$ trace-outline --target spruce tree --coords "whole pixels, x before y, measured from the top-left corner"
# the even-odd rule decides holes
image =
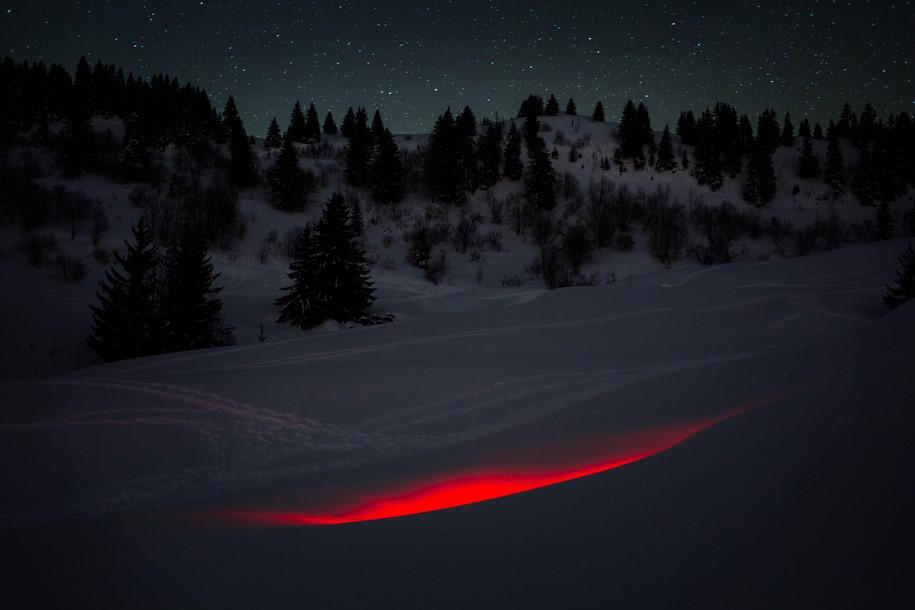
[[[826,159],[824,180],[831,187],[834,197],[840,196],[844,193],[845,175],[844,163],[838,137],[836,133],[837,129],[831,129],[828,144]]]
[[[163,263],[163,275],[161,279],[160,316],[163,322],[161,337],[163,351],[167,352],[226,345],[232,342],[232,329],[226,324],[223,314],[222,303],[217,294],[223,289],[212,285],[219,275],[215,273],[203,236],[189,226],[185,226],[179,236],[173,239],[166,251]]]
[[[799,125],[798,132],[798,137],[803,138],[812,138],[812,133],[809,121],[807,118],[804,118]]]
[[[234,187],[241,188],[252,186],[256,183],[255,157],[235,104],[234,99],[231,95],[227,101],[222,115],[223,123],[229,134],[230,160],[230,176]]]
[[[712,191],[717,191],[723,184],[723,174],[719,147],[714,128],[714,120],[710,110],[706,109],[702,114],[696,126],[696,143],[693,155],[694,159],[694,174],[698,183],[708,185]]]
[[[297,99],[291,114],[289,124],[286,131],[287,135],[291,138],[294,143],[305,143],[308,135],[305,116],[301,107],[300,103]]]
[[[365,186],[368,182],[369,163],[371,158],[371,135],[367,123],[367,115],[365,109],[360,107],[357,111],[345,155],[344,175],[349,184],[355,186]]]
[[[857,118],[849,103],[845,102],[841,111],[839,120],[835,127],[837,137],[842,138],[847,138],[852,137],[857,128]]]
[[[813,132],[813,138],[817,140],[821,140],[825,138],[824,137],[821,125],[817,122],[815,125]]]
[[[354,111],[352,107],[349,107],[345,115],[340,128],[340,133],[347,139],[351,138],[354,132],[355,128],[356,119]]]
[[[554,188],[555,175],[547,148],[543,138],[537,137],[535,143],[528,151],[529,160],[524,179],[524,186],[525,196],[529,205],[540,211],[551,211],[555,206],[556,202]]]
[[[99,356],[108,361],[158,353],[161,331],[158,314],[156,289],[157,285],[156,271],[158,262],[152,229],[144,215],[131,230],[134,242],[130,243],[125,240],[126,256],[114,252],[114,264],[106,271],[105,278],[99,281],[98,305],[90,305],[93,319],[88,344]]]
[[[321,141],[321,126],[316,109],[313,102],[311,102],[306,114],[305,127],[305,136],[307,140]]]
[[[316,263],[316,245],[311,226],[306,226],[300,233],[296,241],[293,256],[290,262],[290,269],[287,275],[292,280],[292,284],[284,289],[284,293],[274,303],[281,309],[277,321],[305,329],[310,328],[320,323],[325,319],[324,304],[326,297],[321,292]]]
[[[383,137],[385,129],[379,110],[376,109],[371,124],[371,139],[373,144],[379,141],[379,139]]]
[[[282,135],[275,116],[273,118],[268,128],[264,142],[264,146],[265,150],[269,150],[282,147],[283,141]]]
[[[548,116],[557,116],[559,112],[559,106],[558,102],[553,94],[551,94],[545,108],[545,114]]]
[[[300,212],[304,210],[306,204],[309,187],[307,176],[299,167],[297,151],[288,130],[284,137],[281,151],[274,164],[268,172],[268,181],[270,188],[271,203],[275,208],[289,212]]]
[[[425,161],[424,176],[427,190],[433,199],[437,199],[449,203],[459,203],[463,198],[463,180],[462,169],[459,163],[459,146],[458,133],[452,113],[448,107],[445,113],[437,118],[429,137],[428,150]]]
[[[478,161],[475,155],[474,145],[477,131],[476,119],[469,105],[465,107],[455,120],[455,133],[457,170],[460,177],[460,185],[462,190],[474,190],[478,182]]]
[[[628,100],[623,109],[619,126],[617,136],[620,141],[621,154],[623,158],[635,158],[637,151],[641,151],[641,127],[639,123],[639,116],[635,105],[632,100]]]
[[[819,161],[813,151],[811,138],[809,132],[804,141],[799,160],[799,178],[816,178],[820,175]]]
[[[476,156],[479,160],[479,185],[484,188],[488,188],[497,184],[501,176],[502,164],[502,141],[503,135],[501,122],[492,122],[484,119],[476,147]]]
[[[573,98],[570,97],[568,101],[565,113],[567,115],[573,116],[577,116],[577,108]]]
[[[682,145],[696,145],[697,137],[696,119],[692,111],[688,110],[680,113],[677,123],[676,130],[676,135],[680,137]]]
[[[504,160],[503,175],[511,180],[518,180],[522,177],[523,171],[523,165],[521,159],[521,135],[517,128],[515,121],[511,120],[504,153]]]
[[[910,241],[906,248],[900,256],[899,261],[900,268],[897,270],[895,286],[886,285],[887,293],[883,295],[883,305],[888,311],[896,308],[915,297],[915,252]]]
[[[794,146],[794,128],[790,118],[790,112],[785,114],[781,138],[781,144],[787,146]]]
[[[771,155],[777,148],[781,142],[781,131],[779,127],[775,111],[771,109],[766,109],[759,115],[757,125],[757,143],[762,143],[768,150]]]
[[[598,101],[595,106],[594,110],[592,114],[592,120],[596,122],[605,122],[605,114],[603,106],[601,101]]]
[[[366,256],[351,222],[350,212],[341,193],[335,193],[326,204],[321,218],[316,227],[314,260],[319,286],[318,292],[323,298],[323,317],[343,322],[360,320],[374,301],[374,287],[371,281]]]
[[[372,197],[377,203],[390,204],[399,202],[404,197],[404,171],[400,156],[400,150],[391,132],[387,128],[383,130],[376,140],[373,157],[369,171],[370,182]]]
[[[326,135],[332,135],[337,133],[338,131],[337,127],[334,121],[333,115],[331,111],[328,111],[325,120],[323,124],[323,133]]]
[[[656,161],[654,166],[657,172],[662,172],[671,170],[676,167],[672,146],[672,139],[669,129],[669,125],[665,125],[660,142]]]
[[[640,102],[636,110],[639,148],[643,147],[647,147],[650,152],[655,152],[656,148],[648,110],[644,103]]]

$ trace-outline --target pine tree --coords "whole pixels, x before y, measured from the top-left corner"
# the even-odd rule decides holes
[[[772,159],[767,146],[762,143],[758,143],[751,157],[743,192],[743,198],[748,203],[760,207],[774,199],[776,192],[776,179],[772,164]]]
[[[375,141],[374,154],[369,171],[372,198],[378,203],[385,204],[398,203],[404,197],[404,171],[400,156],[400,150],[390,130],[384,129]]]
[[[533,95],[529,95],[527,99],[524,100],[519,108],[518,117],[531,117],[536,118],[545,114],[543,98],[541,96]]]
[[[799,161],[799,178],[814,178],[818,177],[820,172],[819,161],[813,151],[811,138],[809,134],[804,138],[802,150]]]
[[[313,140],[319,142],[321,139],[321,127],[316,109],[313,102],[311,102],[306,114],[305,125],[305,136],[306,140]]]
[[[851,134],[854,140],[855,145],[859,148],[876,139],[879,131],[879,121],[876,111],[870,102],[867,102],[858,119],[856,127]]]
[[[374,113],[371,125],[371,139],[373,144],[383,137],[385,129],[379,109]]]
[[[432,198],[449,203],[460,203],[463,198],[463,180],[462,169],[458,160],[459,150],[458,131],[455,125],[454,118],[449,107],[445,113],[437,118],[429,138],[428,150],[425,161],[424,176],[427,189]]]
[[[371,135],[367,123],[367,114],[364,108],[360,107],[357,111],[345,155],[345,163],[344,174],[348,183],[354,186],[365,186],[368,182],[368,172],[371,153]]]
[[[573,98],[570,97],[568,101],[567,106],[565,112],[566,115],[577,116],[577,108]]]
[[[537,137],[535,143],[529,150],[529,162],[524,178],[524,186],[526,201],[534,208],[541,211],[548,211],[554,209],[556,202],[554,188],[555,175],[545,143],[542,138]]]
[[[694,174],[699,184],[706,184],[713,191],[720,189],[723,184],[723,175],[719,148],[714,128],[714,118],[707,108],[702,114],[696,125],[696,143],[693,155],[694,159]]]
[[[804,118],[799,125],[798,132],[798,137],[803,138],[812,138],[812,133],[809,121],[807,118]]]
[[[857,122],[857,118],[851,108],[849,103],[845,102],[841,111],[839,120],[835,127],[836,131],[836,136],[840,138],[846,138],[851,137],[856,130]]]
[[[819,123],[816,123],[813,132],[813,138],[817,140],[821,140],[824,139],[822,128]]]
[[[845,174],[844,163],[838,137],[836,133],[836,129],[830,129],[830,136],[828,142],[824,179],[831,188],[835,197],[841,196],[844,192]]]
[[[99,356],[108,361],[151,354],[159,351],[160,327],[156,300],[156,270],[158,262],[152,229],[144,216],[132,229],[134,243],[128,243],[125,239],[126,257],[114,252],[115,263],[106,271],[105,279],[99,281],[100,291],[96,293],[99,303],[90,307],[93,319],[88,344]]]
[[[545,114],[548,116],[557,116],[559,112],[559,106],[558,102],[553,94],[551,94],[545,108]]]
[[[256,182],[255,157],[235,104],[234,99],[231,95],[227,101],[222,115],[223,123],[229,134],[230,160],[230,174],[233,186],[237,188],[242,188],[253,186]]]
[[[179,236],[173,239],[166,251],[163,263],[164,273],[161,281],[160,316],[163,322],[161,337],[163,351],[167,352],[226,345],[232,342],[232,330],[225,322],[221,301],[217,295],[223,288],[212,285],[218,276],[215,272],[202,235],[186,226]]]
[[[896,308],[915,297],[915,252],[910,241],[906,248],[900,256],[899,261],[900,268],[897,270],[895,286],[886,285],[887,293],[883,295],[883,305],[888,311]]]
[[[323,133],[326,135],[332,135],[337,133],[338,131],[337,127],[334,121],[333,115],[331,111],[328,111],[323,126]]]
[[[325,319],[324,308],[325,295],[320,292],[320,282],[317,271],[316,260],[316,245],[311,226],[306,226],[299,235],[295,243],[294,254],[290,262],[288,277],[292,280],[292,284],[284,289],[284,293],[274,303],[281,309],[277,321],[305,329],[313,327]]]
[[[640,102],[636,110],[638,133],[638,138],[639,148],[643,147],[647,147],[650,152],[655,152],[656,148],[648,110],[644,103]]]
[[[365,253],[352,226],[348,208],[342,195],[336,192],[326,204],[321,218],[316,227],[314,261],[318,278],[319,294],[324,296],[323,311],[325,317],[342,322],[360,320],[374,301],[374,288],[370,278]]]
[[[632,100],[628,100],[622,112],[617,136],[620,141],[621,154],[623,158],[635,158],[637,151],[641,151],[641,127],[639,123],[639,116],[635,105]]]
[[[517,128],[515,121],[510,121],[510,126],[504,153],[504,162],[503,175],[511,180],[518,180],[522,177],[523,171],[523,165],[521,159],[521,135]]]
[[[771,109],[767,109],[758,117],[757,128],[757,142],[765,146],[771,155],[775,151],[781,142],[781,131],[779,127],[775,111]]]
[[[462,190],[474,190],[478,182],[478,162],[475,155],[474,144],[477,131],[476,119],[469,105],[465,107],[455,121],[455,141],[457,146],[456,153],[457,168],[460,178],[460,185]]]
[[[296,100],[294,107],[291,113],[289,123],[286,132],[294,143],[304,143],[307,139],[307,131],[305,115],[298,100]]]
[[[269,150],[282,147],[283,141],[282,135],[275,116],[273,118],[268,128],[268,130],[264,142],[264,146],[265,150]]]
[[[669,125],[665,125],[660,142],[656,161],[654,166],[657,172],[662,172],[671,170],[676,167],[672,146],[672,142]]]
[[[794,128],[790,118],[790,113],[786,113],[784,118],[781,139],[781,144],[787,146],[794,146]]]
[[[349,107],[345,115],[340,128],[340,133],[347,139],[351,138],[355,130],[356,117],[353,108]]]
[[[503,135],[501,122],[492,122],[484,119],[481,132],[478,139],[476,149],[476,156],[479,160],[479,184],[484,188],[488,188],[497,184],[501,176],[502,154],[502,143]]]
[[[306,174],[299,168],[297,151],[288,130],[284,137],[281,151],[274,164],[268,172],[268,182],[270,186],[271,203],[275,208],[289,212],[299,212],[305,209],[310,185]]]
[[[676,135],[680,137],[682,145],[696,145],[698,135],[696,125],[696,120],[692,111],[688,110],[680,113],[677,123],[676,130]]]
[[[598,101],[595,106],[594,110],[592,114],[592,120],[596,122],[605,122],[605,114],[603,106],[601,101]]]

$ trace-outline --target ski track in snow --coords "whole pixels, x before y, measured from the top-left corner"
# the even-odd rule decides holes
[[[46,421],[1,425],[0,430],[39,430],[63,427],[146,426],[171,426],[195,428],[208,443],[212,461],[158,475],[116,482],[43,507],[34,513],[35,518],[54,518],[173,504],[261,486],[270,481],[315,472],[356,466],[388,457],[403,456],[437,450],[495,435],[621,388],[680,371],[728,361],[750,358],[772,351],[765,349],[734,355],[636,367],[529,376],[502,380],[486,387],[370,419],[350,429],[247,404],[216,394],[176,385],[103,378],[67,379],[20,382],[16,385],[53,385],[133,392],[177,402],[183,405],[87,410]],[[444,423],[446,429],[432,434],[423,429]],[[316,461],[311,451],[331,452]],[[226,417],[227,421],[207,419],[214,414]],[[0,522],[20,523],[7,515]],[[276,464],[283,457],[291,458],[287,463]],[[487,410],[482,418],[477,412]]]
[[[251,361],[241,364],[167,371],[161,371],[166,374],[179,375],[250,370],[297,365],[330,359],[442,342],[530,331],[570,328],[604,324],[634,318],[666,313],[695,313],[699,314],[718,313],[743,308],[765,301],[789,298],[791,293],[778,293],[720,305],[698,308],[655,307],[582,319],[477,329],[364,346],[310,353],[259,361]],[[123,373],[133,373],[145,368],[164,366],[170,362],[166,361],[128,369]]]

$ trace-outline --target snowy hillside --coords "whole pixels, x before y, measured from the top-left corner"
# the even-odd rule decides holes
[[[5,545],[24,557],[10,584],[21,604],[248,606],[254,581],[266,605],[369,606],[468,605],[484,598],[501,605],[603,604],[666,606],[677,600],[708,608],[753,599],[753,605],[808,605],[822,601],[909,599],[912,492],[911,405],[915,310],[908,306],[882,317],[877,298],[890,279],[901,242],[894,241],[786,260],[656,272],[612,285],[551,291],[476,287],[449,295],[384,292],[385,298],[413,316],[397,323],[113,363],[54,378],[3,383],[3,523]],[[513,480],[632,462],[627,466],[547,489],[426,515],[327,528],[275,529],[269,523],[295,523],[295,515],[354,514],[374,498],[407,498],[432,486],[500,472]],[[48,588],[25,589],[40,562]],[[899,545],[876,545],[879,536],[894,536]],[[813,570],[793,571],[803,557]]]
[[[782,145],[774,154],[778,196],[760,210],[741,202],[742,175],[713,193],[686,172],[601,168],[616,146],[615,126],[581,117],[542,117],[558,181],[557,232],[592,224],[589,208],[606,188],[641,207],[684,205],[686,241],[669,265],[656,258],[647,221],[629,223],[631,245],[595,248],[575,277],[582,286],[548,290],[533,264],[541,253],[528,227],[516,230],[524,184],[505,179],[456,206],[432,202],[415,188],[397,205],[381,206],[343,180],[344,137],[325,136],[320,147],[300,146],[300,165],[314,172],[317,185],[304,212],[277,211],[264,184],[240,191],[237,231],[211,250],[227,320],[235,329],[235,345],[102,363],[85,343],[99,280],[136,221],[166,198],[167,185],[120,184],[93,174],[66,180],[53,170],[50,150],[25,144],[8,156],[46,169],[34,180],[53,193],[81,193],[107,218],[102,229],[85,218],[21,233],[10,225],[0,229],[0,327],[5,341],[0,353],[0,543],[19,557],[3,574],[12,607],[474,607],[910,607],[912,600],[913,510],[915,311],[911,303],[885,315],[880,300],[907,240],[872,241],[875,212],[847,194],[835,200],[822,180],[797,179],[797,150]],[[329,195],[339,191],[361,208],[378,313],[394,315],[394,323],[363,327],[331,320],[307,332],[278,322],[274,301],[286,285],[293,230],[317,219]],[[447,267],[436,285],[408,261],[410,234],[420,224],[438,232]],[[734,233],[716,255],[733,263],[706,265],[714,231],[701,217],[724,209]],[[891,207],[896,236],[905,236],[911,191]],[[171,146],[156,161],[170,172],[192,161]],[[397,138],[407,160],[428,143],[424,135]],[[123,133],[120,120],[94,120],[96,132]],[[71,260],[82,261],[86,277],[65,277]],[[261,172],[276,160],[256,142]],[[217,182],[214,169],[199,172],[204,186]]]

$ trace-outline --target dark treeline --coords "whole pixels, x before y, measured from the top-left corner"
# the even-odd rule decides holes
[[[118,67],[97,62],[92,68],[85,58],[81,58],[73,76],[59,64],[16,62],[7,56],[0,66],[0,105],[4,110],[0,119],[0,136],[7,142],[19,133],[35,129],[40,137],[47,134],[49,122],[73,120],[73,114],[82,113],[89,116],[120,117],[130,122],[135,136],[150,144],[161,146],[170,143],[191,148],[208,144],[210,140],[225,141],[228,135],[205,90],[187,84],[181,85],[177,79],[164,74],[158,74],[147,80],[140,76],[127,75]]]
[[[503,179],[522,182],[516,199],[502,210],[518,235],[526,232],[541,251],[534,270],[545,277],[553,275],[558,260],[566,260],[576,275],[590,247],[632,247],[633,207],[625,194],[617,197],[611,221],[606,211],[593,211],[593,225],[563,227],[557,204],[562,198],[579,209],[584,198],[570,174],[558,175],[553,166],[564,145],[571,163],[580,160],[582,143],[569,142],[557,129],[549,145],[545,134],[555,128],[541,118],[563,115],[579,122],[576,102],[569,98],[563,110],[555,95],[529,95],[520,105],[516,120],[478,119],[470,107],[439,115],[424,146],[403,147],[385,125],[380,112],[350,106],[338,123],[330,111],[322,119],[314,103],[295,102],[285,126],[274,116],[262,142],[271,163],[261,169],[232,96],[220,114],[212,105],[204,91],[161,74],[146,81],[99,62],[93,68],[82,58],[73,77],[61,66],[19,63],[7,58],[0,67],[0,89],[4,111],[0,117],[0,135],[5,143],[36,141],[51,145],[63,175],[95,170],[128,182],[149,182],[159,197],[140,192],[133,200],[149,214],[154,234],[164,244],[187,224],[200,225],[207,243],[227,243],[224,234],[242,235],[236,191],[266,181],[272,206],[290,212],[305,211],[315,190],[328,187],[328,176],[340,171],[347,185],[363,190],[377,205],[394,206],[409,193],[421,194],[437,204],[462,208],[472,193],[490,188]],[[888,205],[915,183],[915,126],[907,113],[880,117],[868,103],[857,115],[849,103],[824,127],[767,109],[754,118],[721,101],[697,113],[688,109],[656,136],[646,103],[629,101],[621,108],[608,155],[597,159],[603,171],[687,172],[700,184],[716,192],[729,180],[739,181],[743,201],[761,208],[791,185],[779,184],[772,157],[784,158],[789,150],[796,160],[795,196],[805,180],[821,180],[835,199],[850,191],[861,204],[877,206],[874,236],[893,236],[893,218]],[[34,211],[2,206],[3,217],[32,227],[47,218],[67,220],[53,196],[8,171],[9,159],[5,159],[0,178],[24,201],[41,202]],[[682,236],[683,211],[656,208],[645,227],[660,258],[669,263]],[[417,267],[442,269],[431,248],[445,233],[432,227],[415,227],[408,237]],[[122,142],[99,141],[88,122],[92,116],[120,117],[125,125]],[[477,220],[467,217],[453,237],[460,248],[472,241]],[[702,261],[726,260],[716,235],[709,234],[709,252],[695,254]],[[183,156],[174,163],[162,163],[161,150],[173,143]],[[720,213],[685,218],[702,226],[718,226]],[[606,120],[603,102],[596,102],[590,119],[597,122]],[[75,214],[74,228],[87,217],[84,211]],[[302,164],[302,157],[331,162]],[[53,122],[64,124],[60,131],[48,129]]]

